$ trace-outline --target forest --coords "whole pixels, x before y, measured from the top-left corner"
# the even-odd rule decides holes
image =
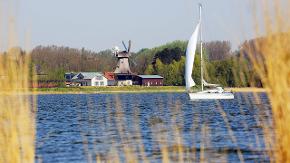
[[[67,72],[94,71],[101,72],[114,71],[117,61],[110,49],[98,52],[91,51],[83,48],[79,49],[52,45],[54,46],[38,46],[33,49],[31,53],[31,67],[38,75],[38,80],[45,81],[64,81],[64,73]],[[262,85],[259,77],[250,63],[249,58],[245,52],[241,50],[241,47],[248,45],[252,41],[245,41],[237,51],[231,51],[231,45],[229,41],[212,41],[204,43],[204,60],[203,64],[205,70],[204,75],[207,82],[220,84],[227,87],[241,87],[256,86],[261,87]],[[170,86],[181,86],[185,84],[184,79],[185,57],[187,41],[174,41],[163,45],[149,49],[145,48],[131,54],[130,61],[131,71],[137,74],[157,74],[164,77],[164,84]],[[197,49],[193,72],[193,78],[198,85],[200,85],[200,56],[199,49]]]

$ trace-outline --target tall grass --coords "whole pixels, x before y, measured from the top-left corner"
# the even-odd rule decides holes
[[[11,162],[15,163],[20,162],[34,162],[35,150],[34,151],[35,128],[35,123],[34,121],[35,113],[34,107],[31,102],[34,101],[29,94],[29,68],[28,70],[29,60],[28,55],[22,55],[20,51],[15,49],[11,49],[13,50],[9,50],[7,54],[0,54],[0,123],[0,162],[6,163]]]
[[[7,35],[0,35],[0,49],[4,50],[8,49],[8,51],[0,52],[0,163],[11,163],[30,162],[34,162],[35,156],[35,126],[36,106],[34,102],[36,101],[35,96],[31,96],[31,90],[29,89],[32,79],[32,73],[29,68],[30,62],[30,55],[19,48],[12,48],[18,46],[17,42],[16,25],[16,18],[13,14],[13,7],[18,1],[10,0],[12,1],[0,1],[0,10],[2,11],[0,15],[0,24],[1,34],[6,31]]]
[[[290,6],[290,1],[285,1],[277,0],[271,1],[266,0],[259,2],[260,6],[262,2],[264,26],[256,24],[257,33],[261,33],[258,29],[264,28],[266,32],[266,36],[255,40],[252,44],[242,48],[250,55],[250,58],[261,78],[264,86],[267,90],[268,95],[270,99],[272,108],[275,137],[274,141],[268,141],[268,146],[273,148],[273,152],[271,155],[272,161],[279,162],[290,162],[290,126],[289,128],[290,120],[290,26],[290,22],[289,18],[290,12],[288,9]],[[265,136],[269,136],[271,134],[267,128],[268,126],[264,125]]]

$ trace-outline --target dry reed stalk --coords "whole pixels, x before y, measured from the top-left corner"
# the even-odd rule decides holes
[[[274,156],[271,160],[277,162],[290,162],[290,130],[289,126],[290,122],[290,97],[289,93],[290,83],[290,49],[289,45],[290,39],[290,22],[288,17],[282,14],[290,15],[290,11],[286,9],[290,7],[290,1],[285,1],[276,0],[271,2],[263,1],[263,14],[266,33],[266,37],[258,39],[254,42],[254,49],[250,47],[244,47],[246,51],[250,54],[250,58],[254,65],[254,67],[262,79],[263,84],[268,91],[268,95],[270,99],[272,108],[275,137],[274,148]],[[265,135],[268,135],[270,131],[266,130],[268,126],[263,126],[265,129]]]
[[[183,143],[182,136],[180,132],[181,128],[180,130],[178,126],[177,127],[177,122],[176,117],[174,117],[173,124],[175,124],[173,128],[174,133],[173,133],[175,138],[175,142],[176,142],[178,146],[177,147],[178,158],[178,162],[183,163],[184,161],[184,148]],[[179,100],[175,104],[176,108],[175,106],[175,112],[179,112],[181,108],[180,105],[181,105]],[[183,123],[184,125],[184,122]]]
[[[290,35],[286,33],[285,38],[281,38],[284,36],[277,36],[278,38],[273,37],[267,38],[263,45],[258,45],[261,51],[261,53],[265,58],[265,62],[267,70],[264,73],[265,78],[263,79],[265,87],[269,89],[268,94],[271,101],[272,108],[276,135],[276,151],[275,157],[278,162],[283,161],[290,161],[290,152],[288,148],[290,145],[290,129],[288,125],[290,122],[290,106],[289,85],[288,81],[290,76],[289,68],[290,62],[290,52],[285,50],[290,41]]]
[[[138,116],[139,112],[136,111],[138,110],[137,106],[135,106],[133,107],[135,111],[134,116],[134,122],[132,123],[136,124],[134,126],[134,130],[136,135],[135,135],[137,139],[136,141],[137,145],[137,149],[139,152],[140,153],[142,162],[147,163],[149,163],[149,161],[146,157],[145,149],[144,145],[142,141],[141,130],[139,124],[140,124],[140,120]]]
[[[192,132],[195,133],[196,129],[198,126],[199,117],[200,116],[196,115],[192,118],[194,118],[193,122],[194,122],[192,129]],[[197,152],[196,153],[196,149],[195,146],[192,150],[192,152],[191,152],[193,157],[190,159],[190,161],[195,162],[197,162],[196,154]],[[193,140],[195,140],[194,133],[193,135]]]
[[[9,13],[9,23],[3,22],[4,18],[0,20],[0,29],[4,29],[4,25],[7,25],[8,29],[8,39],[4,41],[2,39],[3,35],[0,36],[0,49],[7,42],[10,49],[5,53],[0,52],[0,125],[0,162],[4,163],[9,162],[17,163],[18,162],[34,162],[35,156],[34,140],[35,136],[35,102],[34,96],[30,96],[29,86],[31,79],[31,74],[29,70],[30,57],[28,53],[24,53],[18,48],[12,48],[16,42],[15,22],[15,18],[10,15],[12,12]],[[3,5],[5,2],[0,1],[0,10],[3,10],[8,13],[11,9],[5,10]],[[7,15],[3,14],[1,18]]]
[[[34,146],[35,132],[35,111],[33,106],[31,103],[29,88],[29,63],[30,59],[28,54],[21,54],[21,51],[17,49],[10,49],[6,55],[0,53],[0,107],[1,105],[0,114],[0,162],[34,162],[35,152]]]
[[[116,110],[118,115],[114,118],[117,120],[117,127],[121,141],[123,151],[124,151],[126,162],[130,162],[133,163],[138,161],[136,154],[134,154],[132,147],[128,145],[126,145],[125,141],[126,139],[126,142],[129,137],[128,133],[126,133],[126,129],[124,120],[125,116],[124,115],[124,111],[121,106],[121,103],[119,97],[117,97],[116,100]]]
[[[171,103],[175,105],[171,109],[172,115],[173,115],[171,119],[170,118],[171,128],[170,130],[173,131],[172,134],[174,143],[172,144],[174,145],[170,155],[175,154],[176,154],[177,158],[173,158],[177,161],[181,163],[185,162],[187,158],[186,148],[184,145],[183,139],[181,131],[183,130],[182,126],[178,125],[179,124],[184,124],[183,119],[179,118],[181,119],[177,119],[179,114],[181,114],[181,103],[178,99],[176,102],[173,98],[171,101]],[[179,122],[177,121],[179,120]]]
[[[226,125],[228,133],[229,133],[230,138],[234,145],[235,144],[237,147],[237,152],[240,162],[244,162],[244,159],[242,153],[237,144],[237,140],[235,136],[234,135],[233,131],[230,124],[225,111],[222,108],[220,104],[220,103],[217,102],[217,107],[218,113],[219,111]]]
[[[97,163],[101,163],[101,160],[100,155],[96,155],[96,161]]]
[[[205,124],[203,124],[202,127],[201,131],[202,137],[201,143],[200,146],[200,162],[205,163],[203,162],[207,162],[205,154],[205,144],[204,140],[206,136],[205,131],[206,133],[205,128]]]
[[[162,158],[162,162],[165,163],[169,163],[170,162],[168,148],[166,147],[161,147]]]

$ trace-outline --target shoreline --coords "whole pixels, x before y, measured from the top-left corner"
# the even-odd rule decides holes
[[[79,88],[81,87],[71,88],[44,88],[37,89],[31,92],[32,94],[39,95],[60,94],[110,94],[131,93],[186,93],[185,89],[184,87],[176,86],[163,86],[161,87],[103,87],[99,88],[93,87]],[[230,91],[238,93],[243,93],[250,92],[259,93],[266,92],[268,91],[264,88],[245,87],[243,88],[225,88],[226,91]]]
[[[135,86],[119,87],[115,86],[103,87],[93,87],[87,86],[89,87],[75,87],[55,88],[36,88],[33,93],[34,94],[83,94],[110,94],[129,93],[169,93],[176,92],[180,93],[185,91],[184,87],[176,86],[159,86],[151,87]]]
[[[241,88],[235,87],[233,88],[223,88],[227,91],[237,92],[244,93],[249,92],[260,93],[267,92],[267,89],[265,88],[249,87],[243,87]]]

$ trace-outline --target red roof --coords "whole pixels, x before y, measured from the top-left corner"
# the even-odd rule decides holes
[[[105,72],[104,74],[105,78],[107,78],[109,80],[115,80],[115,76],[113,72]]]

